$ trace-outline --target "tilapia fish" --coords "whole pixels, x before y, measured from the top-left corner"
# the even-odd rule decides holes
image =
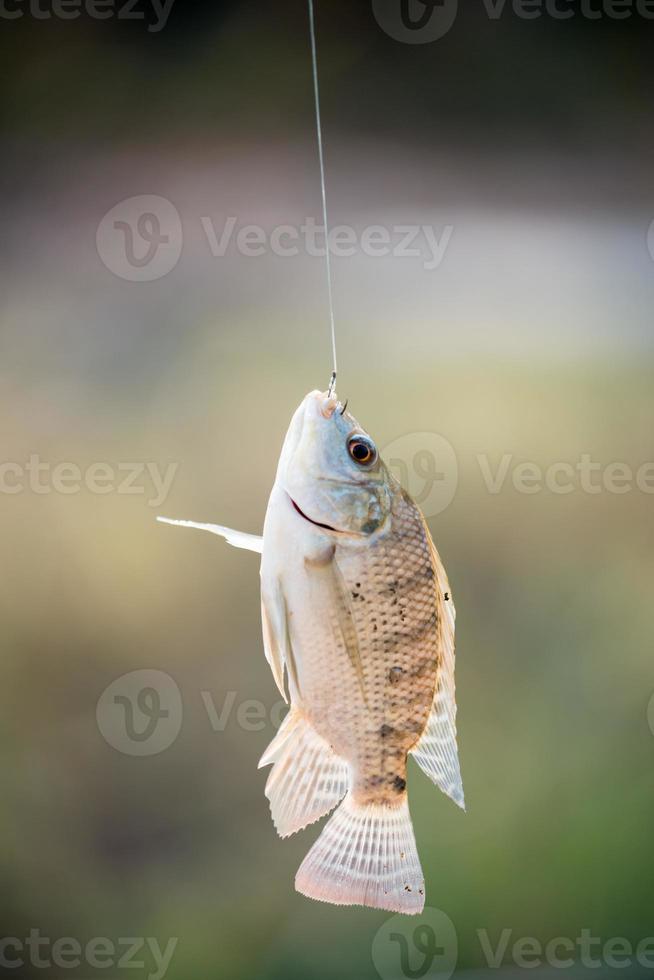
[[[297,872],[295,887],[305,896],[340,905],[361,905],[407,913],[419,913],[424,905],[424,885],[407,800],[407,760],[409,753],[439,788],[463,808],[464,800],[456,743],[454,665],[454,605],[446,575],[421,512],[385,466],[372,439],[333,395],[313,390],[294,414],[285,440],[267,510],[262,538],[210,524],[170,521],[215,532],[234,545],[261,553],[262,642],[276,682],[286,701],[285,676],[291,708],[259,765],[273,765],[265,788],[277,833],[286,838],[337,808]]]

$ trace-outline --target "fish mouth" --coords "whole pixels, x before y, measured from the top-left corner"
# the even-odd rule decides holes
[[[299,515],[307,521],[320,528],[328,530],[335,533],[342,533],[336,528],[327,524],[315,521],[303,512],[294,499],[289,496],[289,498],[294,508]]]

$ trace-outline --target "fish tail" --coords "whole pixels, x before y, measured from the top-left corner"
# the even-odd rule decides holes
[[[417,851],[406,792],[397,803],[357,803],[349,792],[305,858],[296,875],[295,886],[298,892],[314,899],[338,905],[360,905],[408,914],[419,914],[424,906],[424,879]]]

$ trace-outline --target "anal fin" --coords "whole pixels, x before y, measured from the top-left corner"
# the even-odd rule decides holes
[[[280,836],[287,837],[321,818],[338,804],[347,791],[349,783],[349,769],[347,764],[316,731],[300,710],[293,706],[259,763],[259,767],[274,763],[264,791],[269,800],[273,822]]]

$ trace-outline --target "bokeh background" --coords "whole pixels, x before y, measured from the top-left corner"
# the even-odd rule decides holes
[[[205,224],[274,227],[321,219],[305,2],[175,2],[161,31],[146,2],[131,9],[145,19],[78,17],[0,16],[3,116],[0,419],[3,465],[0,702],[0,904],[2,937],[123,937],[178,938],[167,976],[173,980],[315,980],[435,975],[415,948],[408,973],[396,941],[374,942],[388,914],[314,904],[293,892],[294,873],[319,827],[282,842],[274,834],[256,762],[273,733],[279,698],[262,654],[256,558],[207,535],[156,525],[157,512],[259,531],[289,414],[308,389],[327,385],[330,362],[323,261],[317,256],[210,252]],[[631,482],[626,492],[609,492],[601,480],[611,462],[636,469],[654,458],[652,360],[654,262],[647,241],[654,205],[651,105],[654,23],[641,16],[588,18],[574,3],[572,19],[524,19],[508,6],[493,20],[480,1],[459,10],[450,31],[431,43],[402,43],[381,26],[371,4],[316,0],[330,222],[355,228],[420,224],[453,230],[440,265],[428,270],[419,257],[353,255],[332,260],[342,395],[380,444],[405,445],[407,473],[420,489],[415,433],[439,433],[457,456],[453,500],[428,517],[456,596],[460,751],[469,812],[464,816],[414,768],[410,773],[411,806],[431,905],[450,918],[458,939],[457,975],[579,975],[584,967],[519,969],[509,952],[514,939],[593,936],[641,941],[652,934],[654,737],[647,718],[652,692],[653,497]],[[95,708],[109,683],[141,668],[168,673],[181,694],[180,734],[156,755],[134,756],[129,738],[103,736]],[[95,244],[102,218],[116,204],[143,194],[164,197],[180,215],[179,261],[160,279],[129,281],[119,255]],[[516,464],[577,463],[587,453],[600,465],[591,494],[575,478],[572,492],[520,492],[513,479]],[[155,967],[36,967],[25,951],[13,977],[147,977]],[[108,491],[59,492],[51,483],[53,466],[109,466]],[[176,470],[164,502],[142,475],[126,493],[122,466],[147,463]],[[511,936],[501,968],[489,971],[478,932]],[[49,468],[37,493],[23,469],[34,455]],[[494,473],[508,455],[506,481],[492,494],[484,478],[484,460]],[[592,975],[650,976],[633,958],[625,969],[595,968]],[[413,923],[395,926],[413,943]]]

